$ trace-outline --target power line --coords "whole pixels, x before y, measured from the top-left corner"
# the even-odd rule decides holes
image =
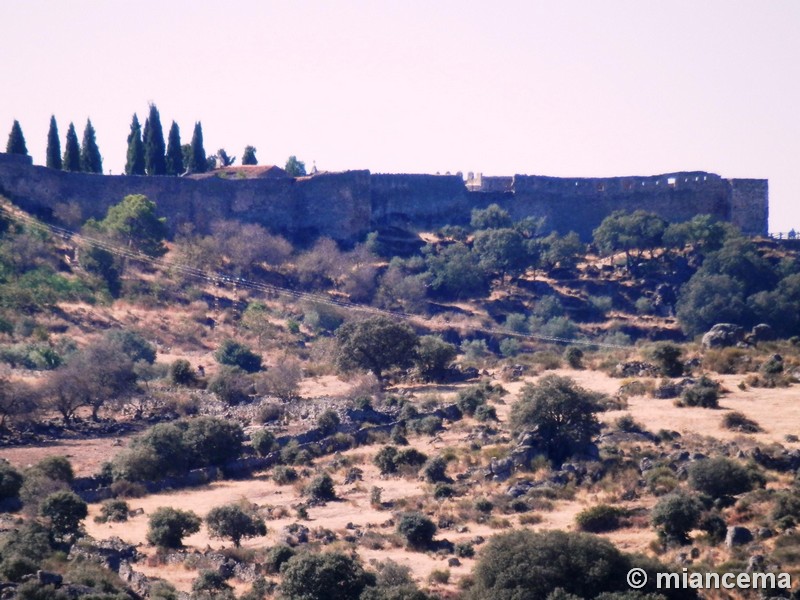
[[[330,298],[326,296],[259,282],[223,273],[206,271],[193,266],[174,261],[154,257],[64,228],[42,222],[19,210],[13,210],[5,203],[0,203],[0,210],[12,219],[51,233],[68,241],[96,247],[118,256],[148,264],[163,269],[175,271],[186,275],[207,281],[215,285],[249,289],[261,292],[363,313],[392,317],[409,321],[423,318],[418,315],[397,311],[393,311]],[[551,343],[582,345],[627,350],[629,346],[580,339],[522,333],[501,327],[471,327],[474,331]]]

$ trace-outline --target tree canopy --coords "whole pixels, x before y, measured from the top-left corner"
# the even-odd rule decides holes
[[[338,343],[337,362],[342,370],[364,369],[371,371],[379,379],[385,370],[394,367],[406,367],[410,365],[415,356],[418,339],[413,330],[406,323],[397,323],[383,316],[377,316],[358,322],[345,323],[336,330],[336,338]]]
[[[306,170],[305,163],[298,160],[296,156],[293,155],[288,158],[285,166],[285,170],[288,175],[292,177],[298,177],[306,175]]]
[[[20,124],[18,120],[14,120],[8,139],[5,153],[22,155],[28,156],[28,152],[24,136]]]
[[[83,135],[80,157],[81,170],[84,172],[102,174],[102,158],[96,140],[96,133],[90,119],[87,119],[87,123]]]
[[[128,145],[127,150],[127,159],[125,169],[126,175],[145,175],[145,164],[144,147],[141,128],[137,115],[133,115],[129,134],[127,140]]]
[[[74,124],[70,122],[67,133],[64,153],[62,163],[63,170],[71,172],[78,172],[81,170],[80,155],[80,148],[77,135],[75,129]]]
[[[242,539],[247,538],[266,535],[267,530],[262,518],[252,511],[247,511],[238,504],[230,504],[212,508],[206,516],[206,522],[210,532],[214,537],[231,539],[235,546],[239,547]]]
[[[62,169],[62,160],[60,140],[56,120],[54,115],[51,115],[47,139],[46,160],[46,166],[49,168],[60,170]]]
[[[187,166],[190,173],[203,173],[207,171],[208,166],[207,159],[203,143],[203,137],[202,126],[200,122],[196,122],[194,127],[193,134],[191,141],[191,149],[190,158]]]
[[[256,153],[257,149],[250,145],[246,146],[242,155],[241,164],[246,166],[247,165],[257,165],[258,161],[256,157]]]
[[[149,114],[146,123],[144,140],[145,170],[148,175],[164,175],[167,173],[165,156],[166,149],[161,121],[159,112],[155,104],[150,104],[149,109]]]
[[[156,204],[143,195],[127,195],[120,203],[110,207],[105,218],[98,224],[101,230],[120,237],[128,246],[151,256],[161,256],[167,251],[163,243],[167,232],[165,218],[156,216]]]
[[[168,136],[168,143],[166,153],[166,173],[169,175],[178,176],[183,174],[185,170],[183,155],[180,137],[180,131],[176,122],[172,120]]]
[[[599,395],[577,385],[571,378],[552,375],[545,375],[535,384],[526,384],[517,403],[512,408],[510,420],[515,432],[531,432],[535,434],[549,458],[559,464],[569,457],[584,450],[601,429],[595,414],[598,409],[597,402]]]

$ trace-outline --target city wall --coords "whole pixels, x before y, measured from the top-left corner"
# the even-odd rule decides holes
[[[316,174],[308,177],[255,179],[209,177],[204,179],[68,173],[32,165],[29,158],[0,153],[0,193],[31,213],[50,219],[69,205],[80,207],[81,218],[102,217],[108,208],[129,194],[144,194],[157,203],[159,213],[167,217],[172,232],[190,222],[196,231],[205,232],[216,219],[235,219],[256,223],[299,240],[326,235],[342,241],[352,241],[372,230],[391,227],[419,230],[438,228],[446,224],[468,224],[471,211],[497,202],[515,218],[528,216],[545,217],[550,227],[564,233],[573,230],[588,240],[593,229],[613,210],[650,210],[671,221],[686,220],[698,214],[709,214],[737,225],[748,235],[766,235],[768,219],[768,181],[752,179],[727,179],[705,172],[686,172],[644,177],[594,178],[562,178],[522,175],[464,181],[460,175],[372,174],[366,170]]]

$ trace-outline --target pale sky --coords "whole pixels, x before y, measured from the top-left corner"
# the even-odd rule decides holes
[[[800,0],[618,0],[486,2],[386,1],[162,1],[4,0],[0,1],[0,134],[3,147],[14,118],[20,120],[33,161],[43,165],[49,116],[55,113],[63,143],[69,121],[74,121],[80,138],[87,116],[93,120],[106,171],[122,172],[131,115],[136,111],[143,123],[150,100],[158,104],[165,133],[174,118],[188,143],[195,120],[201,120],[208,154],[222,147],[238,157],[247,143],[255,146],[260,164],[284,164],[290,153],[322,170],[369,169],[374,172],[481,172],[492,175],[531,174],[566,176],[648,175],[681,170],[705,170],[729,177],[770,179],[770,230],[800,228]]]

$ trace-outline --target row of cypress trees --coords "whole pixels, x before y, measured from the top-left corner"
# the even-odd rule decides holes
[[[142,129],[136,113],[133,116],[127,141],[128,145],[125,173],[129,175],[181,175],[185,172],[200,173],[207,171],[208,163],[203,144],[202,126],[200,122],[195,123],[191,144],[181,145],[179,127],[173,120],[168,135],[168,142],[165,144],[159,111],[153,103],[149,105],[149,114]]]
[[[66,138],[64,152],[62,156],[57,124],[54,116],[51,116],[48,137],[46,156],[46,166],[55,169],[75,172],[102,173],[102,158],[96,140],[96,132],[89,118],[84,131],[82,143],[79,145],[74,123],[70,122]],[[5,151],[11,154],[28,155],[25,139],[19,122],[14,120]]]

